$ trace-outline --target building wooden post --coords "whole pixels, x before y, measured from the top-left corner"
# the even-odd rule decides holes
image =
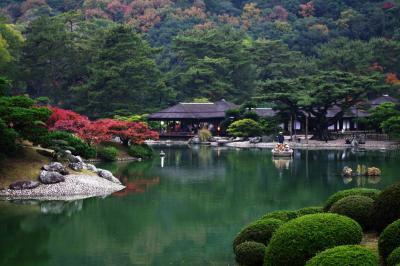
[[[290,140],[293,141],[293,132],[292,134],[293,128],[293,116],[291,113],[289,124],[289,130],[290,136]]]
[[[309,120],[308,122],[309,117],[308,119],[308,113],[306,116],[305,134],[306,142],[308,145],[308,124]]]

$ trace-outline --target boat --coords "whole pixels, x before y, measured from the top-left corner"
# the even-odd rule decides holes
[[[290,148],[289,145],[285,144],[279,144],[281,143],[277,144],[276,145],[272,151],[272,155],[276,157],[292,157],[293,153],[294,153],[293,149]]]

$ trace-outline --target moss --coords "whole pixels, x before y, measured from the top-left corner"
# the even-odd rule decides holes
[[[323,208],[321,207],[307,207],[305,208],[304,208],[297,210],[297,216],[299,217],[310,214],[314,214],[321,213],[323,212]]]
[[[373,213],[373,217],[375,225],[375,229],[380,232],[388,225],[396,220],[400,219],[400,183],[396,183],[382,191],[379,196],[376,200],[374,204]]]
[[[368,197],[364,196],[354,195],[356,196],[349,196],[341,199],[334,203],[330,209],[330,212],[340,214],[352,218],[360,224],[364,230],[371,228],[371,215],[373,207],[374,200]]]
[[[400,246],[398,247],[392,251],[387,260],[387,266],[391,266],[398,265],[400,262]]]
[[[377,266],[379,262],[378,256],[367,249],[362,247],[353,245],[349,245],[345,246],[340,246],[325,250],[314,257],[306,263],[306,266],[339,266],[357,266],[361,265],[366,266]]]
[[[286,222],[290,220],[294,219],[298,217],[298,213],[295,211],[279,210],[281,211],[275,211],[268,213],[261,218],[262,219],[269,219],[271,218],[280,220]]]
[[[339,200],[348,196],[360,195],[363,196],[369,197],[375,201],[380,193],[380,191],[375,189],[357,188],[353,188],[355,189],[351,189],[339,191],[329,197],[324,206],[324,211],[329,211],[332,205]]]
[[[316,254],[326,249],[341,245],[346,245],[359,244],[362,238],[362,230],[358,223],[347,217],[335,214],[327,213],[313,214],[300,217],[288,222],[280,227],[275,233],[271,239],[267,249],[264,262],[264,266],[292,265],[291,266],[303,265]]]
[[[236,248],[235,251],[235,258],[238,264],[242,266],[262,266],[266,248],[265,244],[250,241],[239,244]]]
[[[281,220],[275,219],[263,219],[255,222],[251,224],[246,227],[236,236],[234,240],[233,245],[234,250],[240,244],[247,241],[252,241],[260,243],[267,245],[273,234],[283,223]]]
[[[393,250],[400,246],[400,220],[397,220],[388,226],[381,234],[379,238],[378,244],[379,252],[383,259],[386,260],[387,258]]]

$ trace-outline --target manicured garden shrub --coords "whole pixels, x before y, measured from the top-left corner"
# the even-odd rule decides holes
[[[15,143],[15,141],[17,137],[17,133],[12,129],[8,127],[2,119],[0,119],[0,159],[5,155],[11,154],[16,151],[17,147]]]
[[[117,156],[118,150],[114,147],[100,147],[99,149],[98,147],[97,154],[98,158],[99,158],[105,161],[115,161]]]
[[[74,155],[78,155],[82,157],[87,159],[96,157],[96,150],[92,147],[85,143],[84,141],[70,133],[61,131],[50,131],[44,138],[42,146],[46,148],[52,149],[56,151],[56,152],[60,152],[66,150],[70,150]]]
[[[400,264],[400,246],[395,249],[394,249],[387,259],[387,266],[394,266]]]
[[[237,262],[240,266],[262,266],[265,253],[266,247],[264,244],[256,242],[250,241],[239,244],[235,249],[235,258]]]
[[[133,157],[146,159],[152,157],[154,152],[153,151],[151,147],[150,147],[146,144],[133,144],[132,146],[131,144],[129,151],[128,149],[128,154]]]
[[[351,218],[358,222],[364,230],[371,228],[371,215],[373,207],[374,200],[368,197],[364,196],[354,195],[356,196],[349,196],[341,199],[334,203],[330,208],[330,212],[340,214]]]
[[[357,188],[353,188],[355,189],[351,189],[339,191],[329,197],[324,206],[324,211],[329,211],[331,206],[337,201],[345,197],[350,196],[359,195],[369,197],[374,200],[376,200],[376,199],[380,193],[380,191],[375,189]]]
[[[268,213],[261,218],[262,219],[267,219],[271,218],[280,220],[286,222],[290,220],[294,219],[298,217],[298,215],[297,211],[293,211],[279,210],[280,211],[275,211]]]
[[[363,247],[354,245],[348,245],[346,246],[340,246],[328,249],[318,254],[306,263],[306,266],[361,266],[378,266],[379,259],[376,255],[369,250]]]
[[[310,214],[314,214],[321,213],[323,212],[323,208],[321,207],[307,207],[305,208],[304,208],[297,210],[297,216],[299,217]]]
[[[400,183],[396,183],[382,191],[376,200],[374,204],[373,212],[373,216],[376,230],[380,232],[388,225],[394,221],[400,219]]]
[[[381,234],[379,238],[378,245],[380,255],[386,260],[393,250],[400,246],[400,220],[397,220],[388,226]]]
[[[252,119],[244,119],[233,122],[228,128],[227,131],[229,135],[237,137],[249,137],[260,136],[262,133],[262,129],[259,123],[255,121]]]
[[[212,139],[212,134],[209,130],[205,129],[201,129],[199,132],[199,138],[201,142],[206,142],[210,140],[211,137]]]
[[[264,266],[279,266],[283,265],[300,266],[304,265],[306,261],[313,257],[319,252],[337,246],[359,244],[362,238],[362,230],[358,223],[347,217],[330,213],[321,213],[302,216],[290,221],[281,226],[273,235],[267,248],[264,262]]]
[[[280,220],[276,219],[261,219],[251,224],[246,227],[236,236],[234,240],[233,245],[234,250],[240,244],[247,241],[252,241],[260,243],[267,245],[273,234],[284,222]]]

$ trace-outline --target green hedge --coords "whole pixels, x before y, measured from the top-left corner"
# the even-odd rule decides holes
[[[235,249],[235,258],[238,264],[242,266],[262,266],[265,253],[266,247],[264,244],[256,242],[255,242],[250,241],[239,244]]]
[[[329,211],[332,205],[337,201],[345,197],[350,196],[359,195],[369,197],[375,201],[380,193],[380,191],[375,189],[357,188],[353,188],[355,189],[351,189],[339,191],[329,197],[324,206],[324,211]]]
[[[377,256],[369,250],[363,247],[352,245],[348,245],[346,246],[340,246],[325,250],[314,257],[306,263],[306,266],[362,266],[378,266],[379,260]]]
[[[5,122],[1,119],[0,120],[0,160],[4,155],[8,155],[13,153],[17,150],[17,146],[15,142],[16,139],[18,135],[15,131],[7,126]]]
[[[386,260],[393,250],[400,246],[400,220],[397,220],[388,226],[381,234],[379,238],[378,245],[380,255]]]
[[[388,225],[394,221],[400,219],[400,183],[396,183],[382,191],[376,200],[374,204],[373,214],[374,214],[375,229],[380,232]]]
[[[267,245],[273,234],[284,222],[280,220],[276,219],[261,219],[251,224],[246,227],[240,232],[238,234],[235,238],[233,242],[233,246],[234,250],[240,244],[244,242],[251,241],[257,242],[262,244]]]
[[[358,222],[364,230],[371,228],[371,216],[374,204],[374,200],[368,197],[364,196],[354,195],[356,196],[349,196],[341,199],[334,203],[330,208],[330,212],[340,214],[351,218]]]
[[[146,144],[133,144],[135,145],[131,145],[129,151],[128,149],[128,154],[133,157],[147,159],[152,157],[154,153],[151,147],[150,147]]]
[[[359,244],[362,238],[362,230],[359,224],[350,218],[332,213],[309,214],[290,221],[280,227],[273,235],[267,248],[264,262],[264,266],[279,266],[284,265],[297,266],[303,266],[307,261],[318,253],[326,249],[341,245],[348,245]]]
[[[115,147],[99,147],[97,151],[97,157],[105,161],[115,161],[117,157],[118,151]]]
[[[96,157],[96,150],[88,145],[79,138],[70,133],[61,131],[52,131],[47,134],[43,139],[42,146],[46,148],[53,149],[59,152],[63,150],[70,150],[74,155],[78,155],[82,157],[87,159]]]
[[[262,219],[268,219],[272,218],[273,219],[277,219],[285,222],[289,221],[298,217],[298,215],[297,211],[279,210],[280,211],[275,211],[268,213],[261,218]]]
[[[296,211],[297,212],[297,216],[300,217],[305,215],[312,214],[322,213],[324,212],[322,207],[305,207],[307,208],[303,208]]]
[[[394,266],[400,264],[400,246],[398,247],[392,251],[387,260],[387,266]]]

